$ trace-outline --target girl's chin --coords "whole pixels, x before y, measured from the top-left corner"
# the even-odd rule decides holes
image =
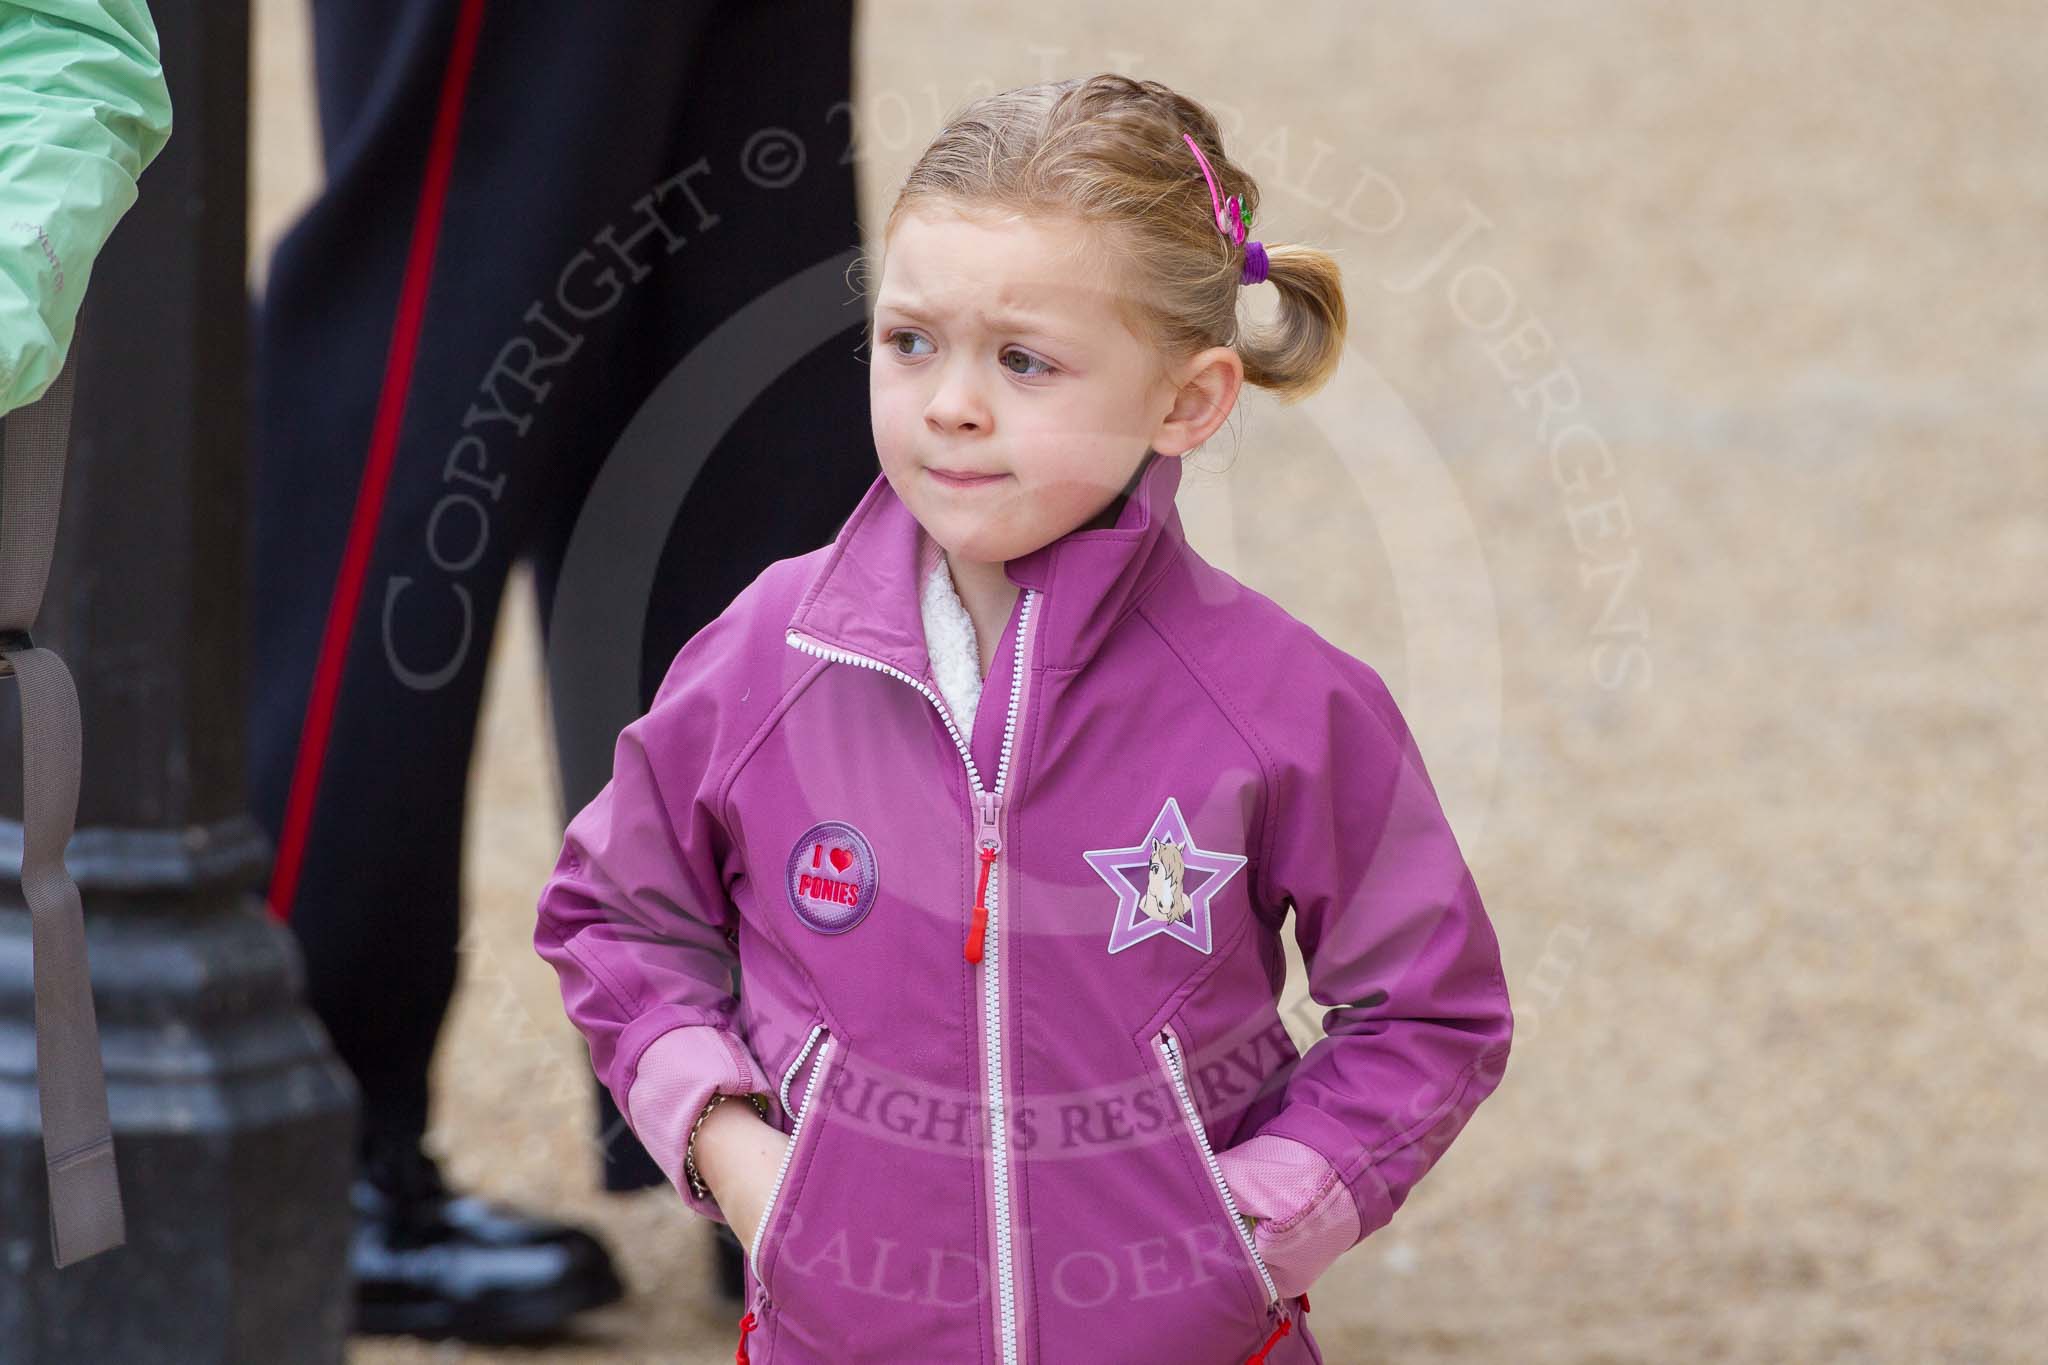
[[[941,516],[924,523],[927,533],[955,563],[1000,564],[1027,552],[1008,543],[1008,537],[987,534],[992,529],[980,520],[957,519]]]

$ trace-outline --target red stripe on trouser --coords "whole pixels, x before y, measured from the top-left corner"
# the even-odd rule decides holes
[[[485,0],[463,0],[445,73],[369,447],[338,578],[331,600],[294,769],[268,895],[271,914],[281,921],[290,916],[333,718],[333,711],[394,459],[415,361],[457,139],[463,98],[474,60]]]

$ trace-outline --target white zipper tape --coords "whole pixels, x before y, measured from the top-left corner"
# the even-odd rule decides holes
[[[1180,1103],[1215,1185],[1225,1204],[1233,1228],[1264,1283],[1268,1310],[1280,1301],[1277,1288],[1257,1248],[1253,1234],[1245,1227],[1204,1128],[1186,1081],[1183,1058],[1177,1037],[1168,1029],[1161,1032],[1159,1039],[1178,1093]]]
[[[798,1143],[811,1110],[811,1100],[824,1070],[831,1043],[829,1036],[818,1044],[818,1059],[806,1084],[801,1107],[796,1111],[791,1133],[761,1212],[748,1253],[748,1260],[756,1281],[760,1285],[763,1297],[767,1298],[767,1287],[760,1274],[760,1253],[762,1239],[769,1225],[784,1181],[797,1150]]]

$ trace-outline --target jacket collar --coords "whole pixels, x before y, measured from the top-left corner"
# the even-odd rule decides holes
[[[1005,562],[1006,577],[1021,589],[1037,591],[1032,627],[1034,659],[1046,667],[1069,669],[1083,665],[1180,553],[1186,540],[1175,500],[1183,461],[1154,453],[1142,464],[1110,527],[1073,530],[1028,554]],[[804,591],[786,627],[832,649],[867,657],[928,683],[933,681],[921,617],[920,592],[933,544],[884,476],[879,473],[836,537],[830,551]]]

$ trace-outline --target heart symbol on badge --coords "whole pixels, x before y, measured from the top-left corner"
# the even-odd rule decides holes
[[[854,862],[854,855],[849,849],[835,847],[828,850],[828,857],[836,870],[843,872]]]

